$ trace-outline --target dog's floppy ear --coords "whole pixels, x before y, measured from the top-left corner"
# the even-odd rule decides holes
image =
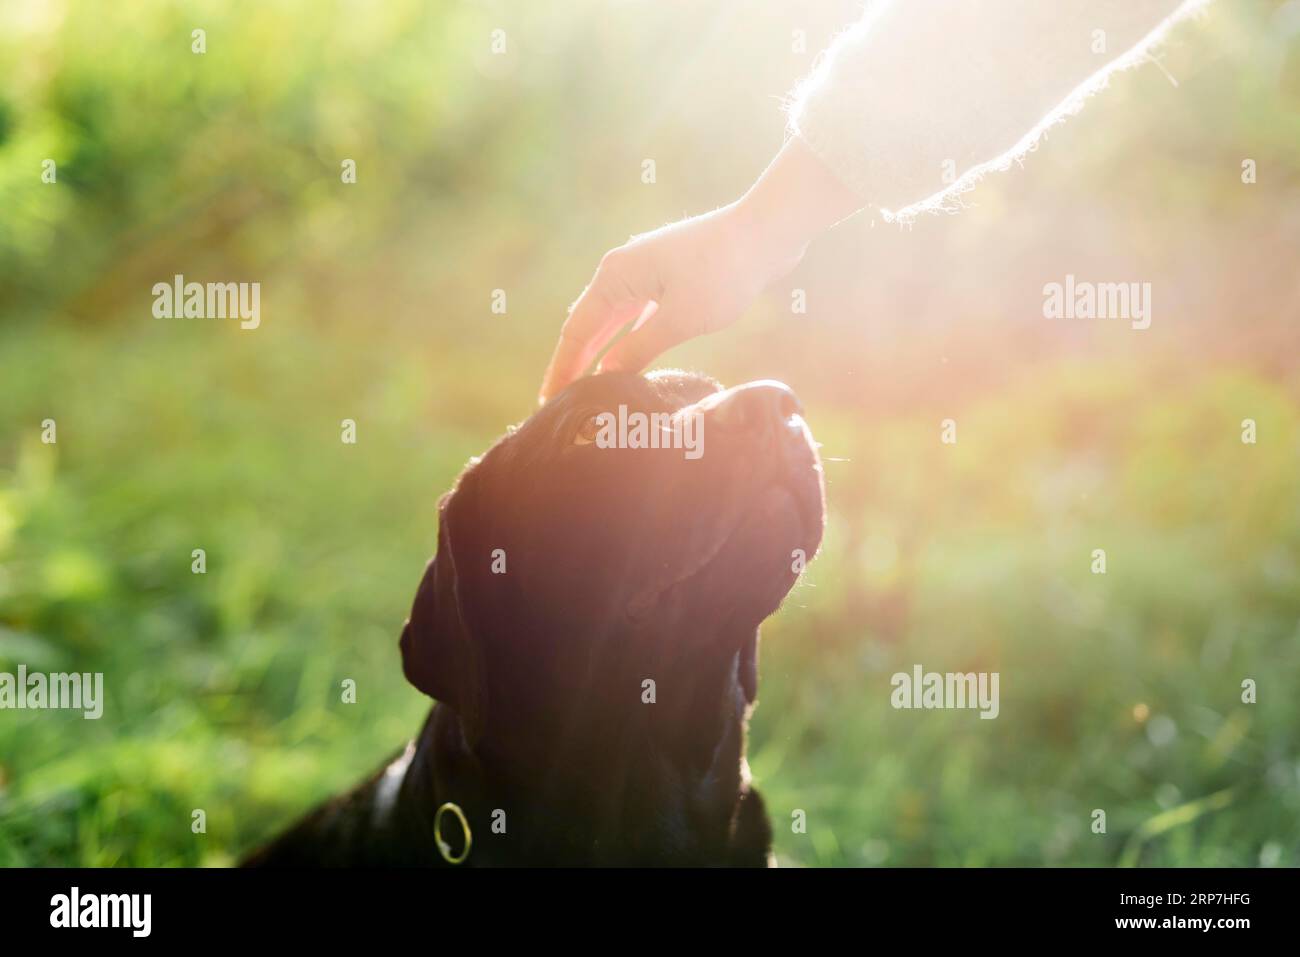
[[[428,564],[400,639],[404,675],[417,689],[456,709],[469,742],[474,743],[481,731],[484,692],[480,648],[473,631],[465,600],[466,586],[457,568],[457,561],[472,560],[468,522],[472,512],[472,482],[467,482],[468,474],[439,503],[440,522],[437,552]]]

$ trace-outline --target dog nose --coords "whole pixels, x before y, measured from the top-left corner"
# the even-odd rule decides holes
[[[803,415],[803,406],[793,391],[782,383],[772,380],[762,380],[735,387],[720,395],[720,400],[713,410],[714,421],[724,429],[738,432],[763,433],[776,430],[787,422],[793,415]]]

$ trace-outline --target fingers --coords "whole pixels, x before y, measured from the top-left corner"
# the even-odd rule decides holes
[[[667,302],[610,349],[602,359],[598,371],[616,371],[639,372],[669,349],[704,331],[700,323],[693,321],[692,315]]]
[[[619,276],[611,255],[607,255],[590,283],[575,303],[561,330],[560,337],[544,376],[538,402],[545,402],[580,376],[595,357],[621,327],[637,315],[646,304],[633,293],[633,287]]]

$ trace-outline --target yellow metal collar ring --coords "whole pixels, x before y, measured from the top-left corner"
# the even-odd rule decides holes
[[[463,862],[470,852],[472,841],[471,829],[464,814],[459,806],[451,802],[446,802],[441,805],[436,812],[434,825],[434,836],[440,854],[447,863],[457,865]],[[441,824],[444,814],[449,812],[459,821],[464,837],[464,848],[458,856],[453,855],[451,846],[443,838],[441,832]]]

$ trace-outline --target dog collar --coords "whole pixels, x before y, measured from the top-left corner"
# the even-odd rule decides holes
[[[461,863],[468,857],[472,843],[472,833],[468,822],[461,808],[453,802],[445,802],[438,809],[435,816],[434,829],[434,835],[439,853],[448,864],[457,865]],[[452,854],[452,848],[443,838],[441,832],[441,821],[445,813],[451,813],[457,820],[463,832],[464,840],[464,848],[458,856]]]

